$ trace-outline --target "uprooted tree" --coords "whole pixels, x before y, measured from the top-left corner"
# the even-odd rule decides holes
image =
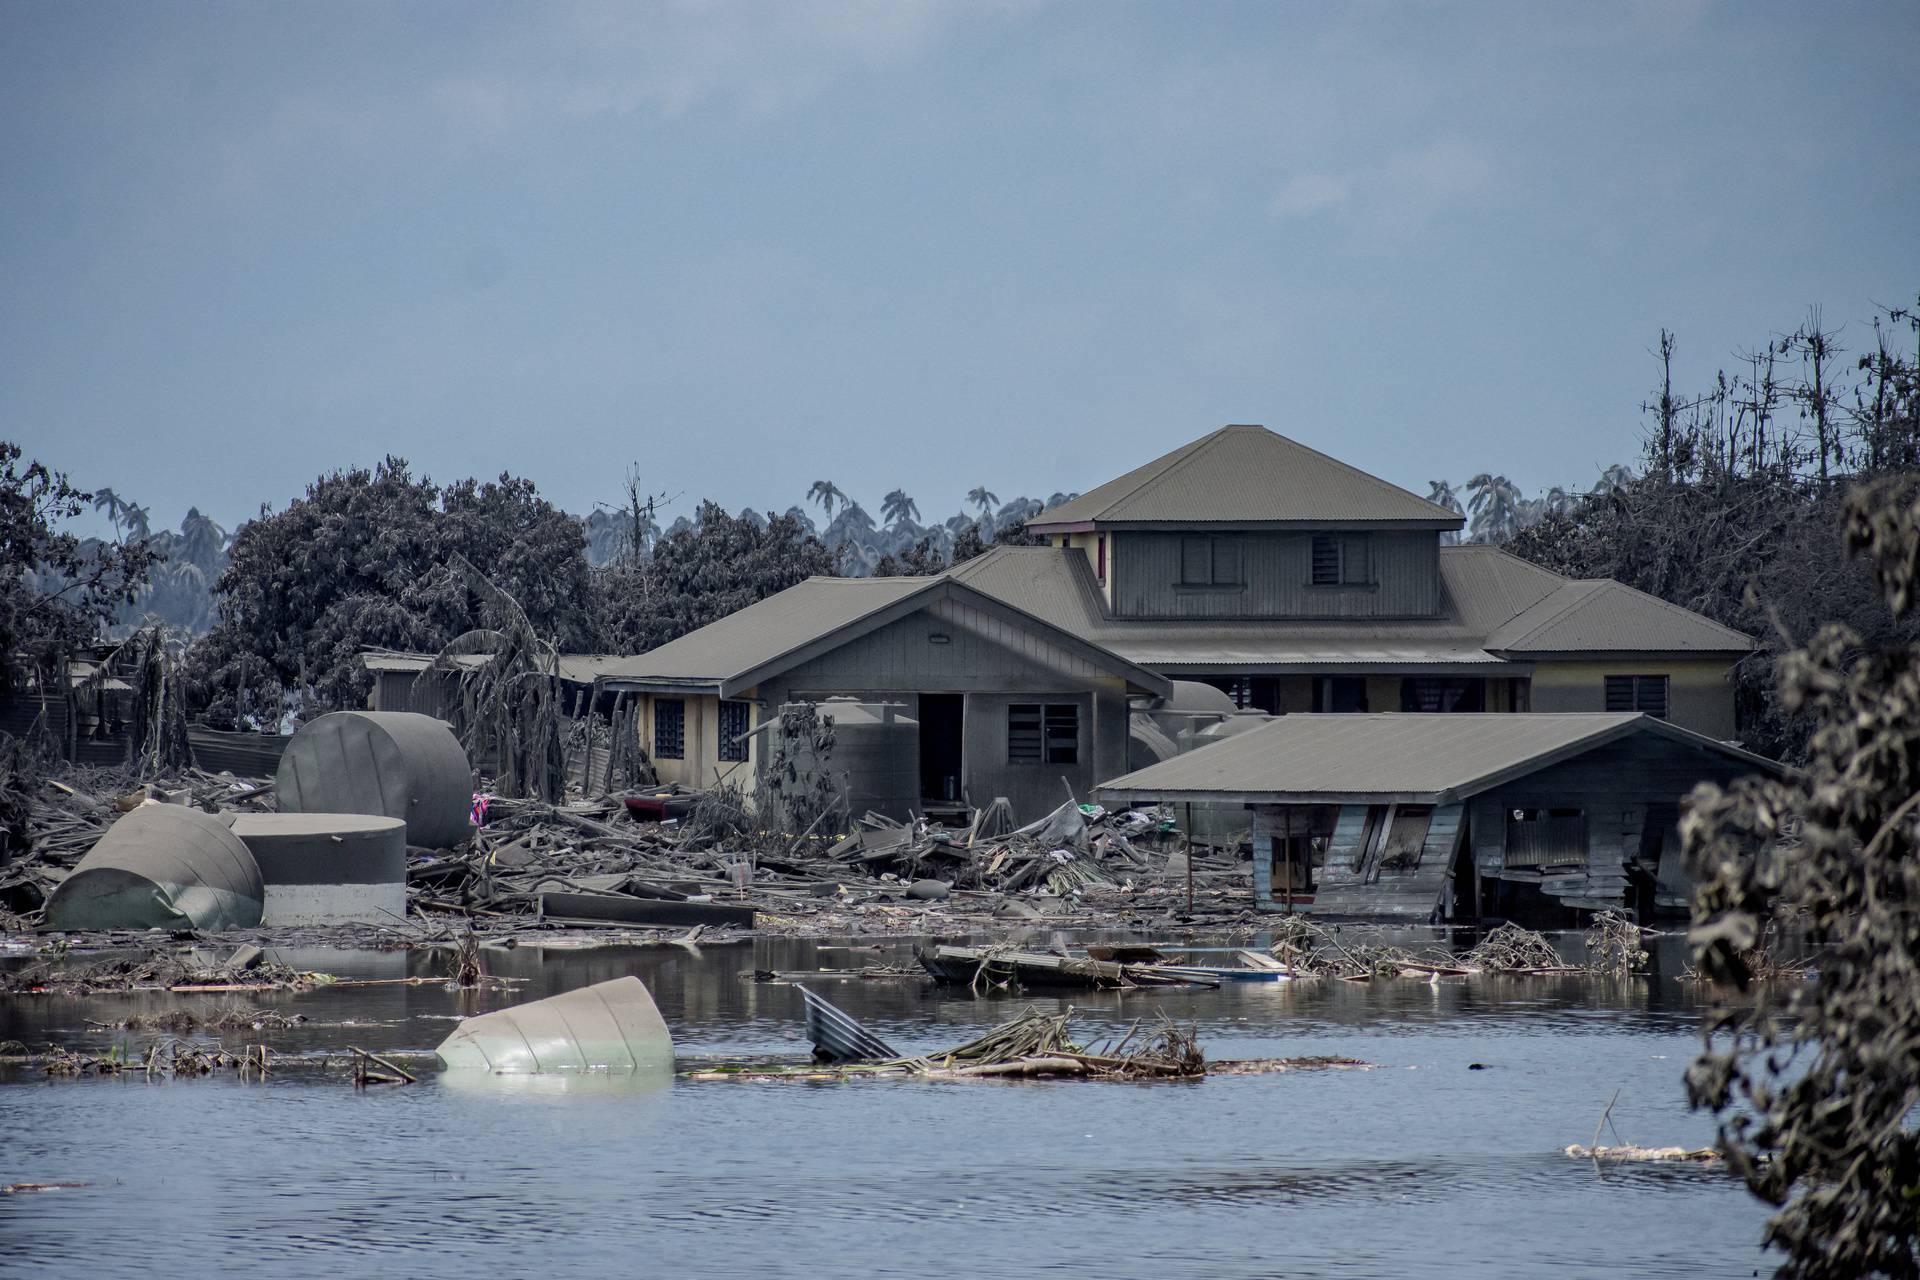
[[[1715,1014],[1687,1081],[1692,1103],[1717,1111],[1728,1160],[1760,1197],[1777,1206],[1767,1237],[1787,1258],[1780,1274],[1817,1280],[1873,1274],[1920,1277],[1920,1138],[1912,1121],[1920,1096],[1920,747],[1920,646],[1871,647],[1846,626],[1830,625],[1779,663],[1783,701],[1813,725],[1804,768],[1784,778],[1697,789],[1684,829],[1695,889],[1693,937],[1702,969],[1713,979],[1750,991],[1751,1003]],[[1863,487],[1848,498],[1847,546],[1867,558],[1886,605],[1897,618],[1911,614],[1920,573],[1920,490],[1911,474]],[[1817,979],[1782,996],[1754,983],[1753,957],[1774,921],[1796,915],[1819,956]]]

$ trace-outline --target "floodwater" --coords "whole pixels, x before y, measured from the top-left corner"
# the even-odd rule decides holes
[[[1653,977],[1237,984],[1218,991],[975,998],[910,981],[821,980],[818,988],[906,1052],[960,1043],[1028,1005],[1073,1009],[1081,1040],[1163,1013],[1196,1023],[1209,1058],[1350,1054],[1377,1067],[1166,1083],[868,1081],[836,1084],[485,1079],[355,1091],[344,1078],[307,1070],[248,1084],[225,1076],[163,1083],[0,1076],[0,1182],[82,1181],[86,1188],[0,1197],[0,1272],[8,1275],[385,1276],[655,1275],[806,1276],[1746,1276],[1771,1270],[1759,1243],[1765,1211],[1726,1173],[1687,1165],[1596,1169],[1560,1151],[1590,1140],[1610,1097],[1620,1139],[1644,1145],[1709,1145],[1711,1120],[1686,1110],[1680,1077],[1696,1046],[1699,994],[1679,980],[1678,940],[1663,940]],[[381,986],[244,998],[314,1019],[290,1031],[228,1033],[229,1045],[265,1041],[276,1051],[431,1049],[463,1015],[631,973],[646,980],[686,1057],[806,1055],[797,989],[752,980],[751,972],[912,963],[907,942],[846,949],[808,941],[765,940],[734,947],[488,950],[491,972],[526,980],[511,993],[459,994],[439,986]],[[151,1038],[86,1025],[179,1005],[221,1007],[235,996],[0,999],[0,1038],[97,1050]],[[349,977],[442,973],[446,953],[303,951],[275,957]]]

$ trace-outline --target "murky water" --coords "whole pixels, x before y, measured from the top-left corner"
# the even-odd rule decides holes
[[[644,1089],[606,1080],[446,1081],[356,1093],[342,1078],[290,1073],[259,1084],[212,1078],[163,1084],[0,1077],[0,1181],[86,1181],[88,1188],[0,1198],[0,1273],[290,1276],[761,1275],[1438,1276],[1741,1275],[1768,1270],[1758,1243],[1764,1211],[1726,1174],[1688,1166],[1596,1170],[1559,1152],[1590,1139],[1608,1098],[1622,1138],[1647,1145],[1710,1143],[1711,1122],[1686,1110],[1679,1078],[1695,1047],[1696,993],[1674,979],[1682,957],[1666,946],[1655,977],[1237,985],[1215,992],[1087,994],[1027,1001],[943,993],[916,981],[824,981],[820,989],[905,1051],[959,1043],[1030,1003],[1073,1008],[1083,1040],[1161,1012],[1197,1023],[1210,1058],[1350,1054],[1379,1069],[1213,1079],[1194,1084],[864,1082],[828,1085],[682,1081]],[[742,973],[911,962],[906,943],[856,950],[770,939],[693,956],[676,948],[487,952],[493,972],[527,980],[511,994],[461,995],[438,986],[379,986],[249,999],[314,1019],[296,1030],[228,1035],[289,1053],[358,1045],[375,1051],[432,1048],[459,1016],[634,972],[649,984],[685,1055],[805,1055],[799,992]],[[182,1003],[147,996],[0,1000],[0,1038],[92,1048],[150,1038],[86,1025]],[[441,971],[444,954],[307,952],[275,957],[349,976],[393,977]]]

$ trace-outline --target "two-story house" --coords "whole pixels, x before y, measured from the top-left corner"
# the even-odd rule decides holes
[[[853,769],[908,779],[891,808],[935,809],[1007,796],[1025,819],[1127,771],[1133,714],[1180,699],[1179,682],[1207,682],[1242,706],[1275,713],[1641,711],[1719,740],[1735,735],[1731,667],[1753,647],[1748,637],[1613,581],[1572,581],[1488,547],[1440,545],[1460,516],[1259,426],[1227,426],[1031,521],[1049,546],[997,548],[940,576],[870,580],[812,579],[650,652],[604,665],[599,687],[634,700],[639,735],[663,778],[703,786],[725,778],[752,786],[767,763],[767,729],[786,703],[848,697],[878,711],[880,754],[914,753],[913,762],[854,762]]]

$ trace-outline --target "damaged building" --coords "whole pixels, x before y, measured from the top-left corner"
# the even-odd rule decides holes
[[[1677,832],[1684,798],[1696,784],[1780,771],[1772,761],[1642,713],[1584,712],[1528,715],[1401,713],[1363,716],[1284,716],[1246,733],[1109,781],[1097,793],[1105,804],[1179,803],[1242,807],[1252,832],[1254,905],[1269,910],[1398,917],[1416,921],[1536,914],[1555,909],[1632,911],[1642,918],[1685,910],[1689,885]]]

